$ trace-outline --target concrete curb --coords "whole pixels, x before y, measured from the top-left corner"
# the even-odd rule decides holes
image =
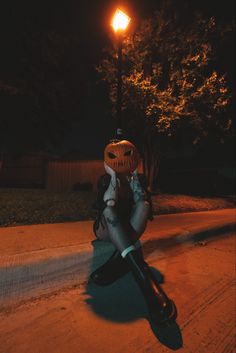
[[[62,288],[69,287],[75,285],[82,285],[86,283],[89,273],[103,263],[104,263],[114,249],[111,243],[94,240],[94,241],[67,247],[61,251],[50,249],[44,253],[42,257],[36,261],[32,259],[24,262],[24,256],[16,255],[9,255],[2,264],[0,268],[0,306],[14,302],[31,299],[31,297],[38,296],[58,290]],[[203,227],[198,225],[189,229],[175,228],[171,231],[165,230],[165,236],[161,235],[148,237],[143,240],[143,244],[145,256],[151,262],[152,255],[160,248],[165,249],[169,247],[173,248],[184,245],[194,244],[215,238],[235,231],[236,222],[229,222],[224,224],[212,225]]]

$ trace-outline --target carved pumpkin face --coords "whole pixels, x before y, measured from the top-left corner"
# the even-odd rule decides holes
[[[119,141],[114,141],[108,144],[105,149],[104,154],[104,160],[109,167],[110,167],[118,173],[123,174],[127,174],[134,171],[137,167],[138,166],[139,158],[138,152],[135,146],[130,142],[126,140],[120,140],[122,141],[117,140]]]

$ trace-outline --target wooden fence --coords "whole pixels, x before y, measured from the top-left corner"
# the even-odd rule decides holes
[[[97,182],[100,176],[105,173],[103,160],[49,160],[46,158],[39,156],[29,155],[31,156],[23,156],[15,158],[7,158],[2,162],[0,159],[0,187],[24,187],[31,188],[35,187],[46,188],[49,190],[60,191],[83,190],[89,187],[96,191]],[[140,165],[139,172],[142,172],[142,165]]]
[[[105,174],[104,165],[103,160],[83,160],[79,161],[51,161],[48,163],[47,184],[47,190],[63,191],[67,191],[75,189],[79,189],[79,184],[83,189],[83,184],[91,184],[91,188],[96,191],[97,181],[101,175]],[[142,163],[140,163],[139,172],[143,171]]]
[[[0,187],[34,187],[41,188],[45,187],[46,181],[47,159],[43,156],[27,155],[23,156],[5,157],[4,160],[0,160]]]
[[[49,161],[48,165],[47,182],[47,189],[51,190],[62,191],[67,191],[72,190],[77,187],[78,183],[79,185],[90,183],[93,189],[96,189],[97,180],[104,172],[103,160],[85,160],[81,161]]]

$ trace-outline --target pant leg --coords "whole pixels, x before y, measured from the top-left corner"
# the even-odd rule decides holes
[[[108,206],[104,209],[102,217],[98,227],[95,231],[97,237],[102,240],[108,241],[110,240],[114,245],[121,253],[127,248],[134,244],[141,236],[145,230],[147,223],[150,204],[146,201],[140,201],[134,205],[130,220],[130,224],[126,224],[119,218],[115,207]]]
[[[109,240],[113,243],[117,250],[121,253],[126,249],[132,245],[132,241],[127,229],[118,215],[115,207],[107,206],[104,210],[101,220],[97,229],[95,229],[95,233],[98,239],[109,241]]]
[[[132,240],[134,243],[141,237],[145,230],[147,225],[148,217],[150,209],[150,205],[148,201],[144,200],[146,201],[140,201],[136,203],[135,204],[132,211],[130,221],[131,230],[134,230],[130,232],[131,234]]]

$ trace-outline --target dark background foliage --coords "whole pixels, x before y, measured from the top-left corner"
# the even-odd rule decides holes
[[[61,152],[71,149],[78,149],[83,154],[96,154],[97,148],[105,144],[110,135],[112,121],[106,89],[103,84],[98,81],[95,67],[100,60],[102,49],[110,40],[110,30],[109,26],[110,16],[117,2],[111,1],[76,1],[72,0],[59,2],[53,1],[48,2],[40,1],[32,2],[22,1],[1,2],[0,19],[1,27],[0,36],[1,44],[0,67],[0,141],[1,151],[38,150],[44,150]],[[207,16],[215,15],[221,22],[226,22],[232,19],[234,6],[233,1],[217,2],[209,1],[172,1],[169,7],[171,11],[181,11],[186,19],[190,17],[191,12],[200,10]],[[140,19],[151,14],[156,9],[161,6],[161,1],[128,1],[122,2],[135,17],[137,25]],[[229,52],[232,43],[230,38],[228,43],[223,43],[226,47],[222,48],[219,60],[223,67],[229,71],[231,78],[233,55],[225,55],[225,51]],[[90,142],[85,149],[85,144],[88,138]]]
[[[111,15],[118,4],[114,0],[80,1],[71,0],[58,2],[54,1],[13,1],[0,3],[0,40],[1,44],[0,63],[0,154],[42,152],[86,158],[102,158],[104,146],[113,135],[115,124],[107,85],[100,78],[96,69],[103,56],[103,49],[114,44],[110,24]],[[150,0],[146,1],[136,0],[118,2],[129,11],[133,21],[132,30],[136,31],[143,20],[150,17],[164,5],[167,10],[166,17],[178,19],[178,27],[184,31],[191,25],[191,18],[198,13],[207,20],[213,16],[222,28],[234,21],[235,7],[233,0],[218,2],[211,0],[159,0]],[[167,178],[169,168],[189,169],[208,167],[226,167],[234,165],[234,129],[224,144],[219,143],[213,132],[195,149],[189,148],[190,144],[179,135],[168,144],[168,157],[163,161],[158,183]],[[234,98],[234,67],[235,55],[234,38],[235,34],[233,30],[223,41],[212,41],[216,54],[212,63],[219,73],[226,76],[228,86]],[[136,138],[143,127],[136,122],[136,126],[127,124],[127,137]],[[163,143],[160,135],[156,147]],[[234,106],[232,105],[230,113],[233,117]],[[141,148],[141,142],[138,138],[136,142]],[[129,121],[130,115],[127,113],[125,118]]]

